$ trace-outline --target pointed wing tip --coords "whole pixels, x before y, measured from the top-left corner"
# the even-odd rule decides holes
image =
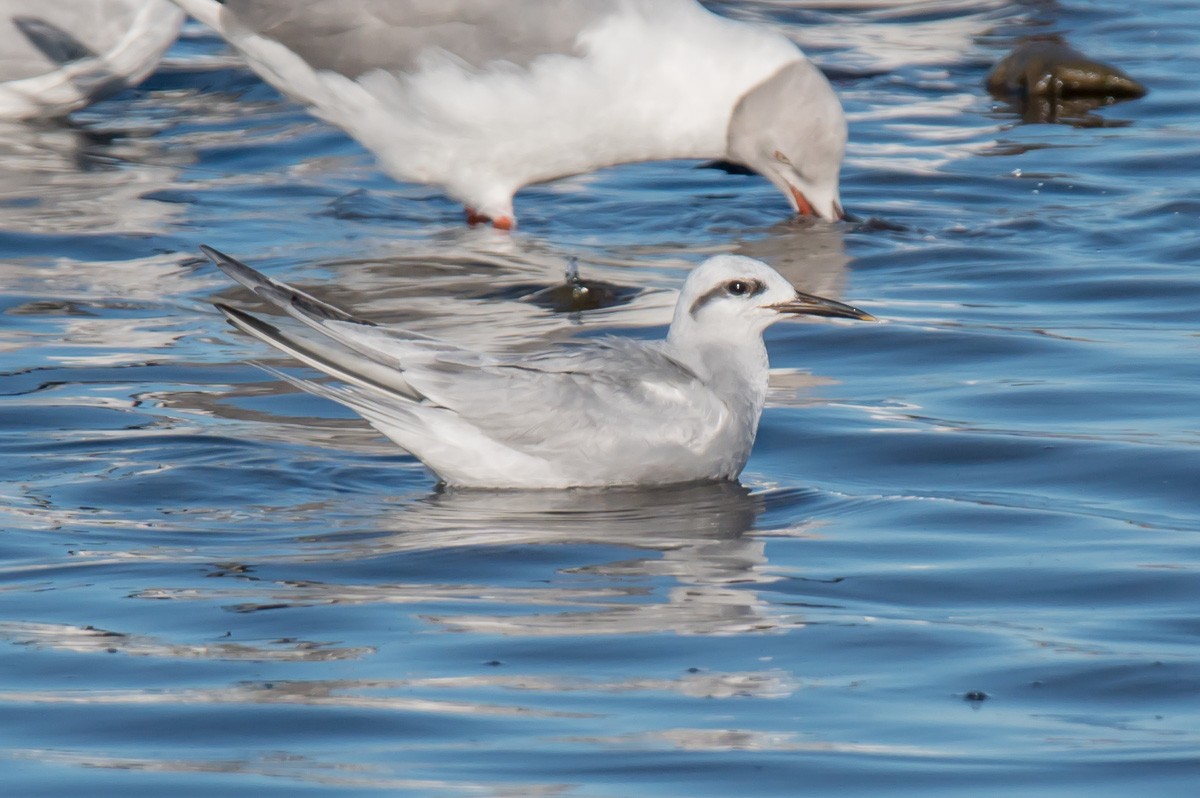
[[[263,336],[278,335],[279,331],[277,327],[247,312],[221,302],[213,302],[214,307],[223,314],[225,318],[232,326],[241,331],[264,340]]]
[[[238,260],[206,244],[199,244],[199,250],[217,266],[228,274],[236,279],[238,274],[261,276],[255,270]]]
[[[199,250],[227,275],[256,294],[296,317],[309,322],[331,320],[343,321],[372,326],[374,322],[358,319],[351,314],[282,282],[271,278],[235,258],[207,245],[201,244]]]
[[[285,309],[293,297],[300,294],[289,286],[279,283],[241,261],[208,245],[201,244],[198,249],[228,276],[261,297]]]
[[[226,317],[232,319],[250,315],[223,302],[212,302],[213,306]]]
[[[98,54],[66,30],[43,18],[18,14],[11,17],[11,23],[24,37],[50,61],[60,66],[91,59],[98,59]]]

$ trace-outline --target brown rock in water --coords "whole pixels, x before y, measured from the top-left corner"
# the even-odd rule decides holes
[[[1045,35],[1025,40],[995,66],[987,78],[986,85],[989,92],[998,98],[1016,101],[1020,106],[1026,121],[1057,121],[1061,117],[1078,117],[1099,106],[1144,96],[1147,92],[1146,88],[1117,68],[1091,59],[1072,48],[1058,35]]]

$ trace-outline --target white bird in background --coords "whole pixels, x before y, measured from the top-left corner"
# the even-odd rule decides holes
[[[57,118],[141,82],[155,69],[163,54],[175,40],[185,15],[168,0],[0,0],[0,119]]]
[[[345,384],[340,386],[290,376],[269,367],[263,368],[305,390],[344,404],[421,461],[445,483],[458,486],[529,489],[664,484],[737,478],[750,455],[767,391],[768,361],[762,333],[770,325],[792,313],[871,320],[871,315],[842,303],[798,292],[784,277],[760,261],[733,255],[714,256],[693,270],[684,283],[666,340],[650,341],[613,337],[521,356],[484,354],[405,330],[375,325],[270,278],[209,247],[201,250],[227,274],[301,323],[287,329],[218,302],[217,306],[236,327]]]
[[[799,214],[836,221],[844,216],[839,197],[839,175],[847,134],[843,108],[828,81],[791,40],[767,27],[719,17],[690,0],[228,0],[174,0],[236,47],[261,77],[364,144],[395,179],[437,185],[466,206],[469,223],[489,221],[503,230],[514,227],[513,194],[524,186],[623,163],[670,159],[720,159],[754,170],[779,188]]]

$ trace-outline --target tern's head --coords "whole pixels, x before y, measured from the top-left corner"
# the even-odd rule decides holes
[[[707,260],[691,272],[684,284],[676,308],[669,335],[675,343],[683,343],[683,339],[699,339],[715,337],[725,340],[735,340],[760,334],[765,328],[789,315],[808,315],[873,320],[871,315],[851,306],[796,290],[787,279],[763,262],[742,256],[718,255]]]
[[[839,195],[839,175],[847,138],[847,126],[842,106],[827,79],[809,60],[802,59],[790,63],[742,97],[732,114],[728,131],[728,158],[764,176],[785,194],[796,213],[832,221],[844,218]]]

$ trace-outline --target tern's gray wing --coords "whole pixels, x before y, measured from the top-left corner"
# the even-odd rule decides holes
[[[442,356],[405,371],[405,380],[429,402],[451,410],[492,439],[524,452],[544,456],[557,451],[606,449],[644,451],[666,446],[686,448],[706,444],[727,414],[726,406],[688,369],[669,356],[661,344],[614,338],[529,356],[469,365]]]
[[[391,72],[407,72],[416,68],[423,54],[437,48],[476,68],[499,60],[523,66],[548,53],[577,54],[579,33],[615,10],[618,0],[310,0],[225,0],[226,11],[239,27],[279,42],[305,60],[313,69],[334,71],[352,79],[376,68]]]
[[[449,411],[493,441],[534,456],[551,457],[558,452],[635,449],[644,452],[705,446],[728,415],[727,406],[688,369],[669,356],[662,344],[615,338],[518,357],[502,358],[465,349],[404,331],[354,320],[309,317],[305,322],[326,336],[325,341],[293,336],[273,340],[234,318],[241,328],[315,367],[357,387],[360,401],[350,405],[360,410],[374,408],[374,419],[386,415],[386,407],[407,413],[415,402],[421,408]],[[298,318],[306,313],[304,305],[292,305],[290,312]],[[321,350],[333,342],[341,352]]]

